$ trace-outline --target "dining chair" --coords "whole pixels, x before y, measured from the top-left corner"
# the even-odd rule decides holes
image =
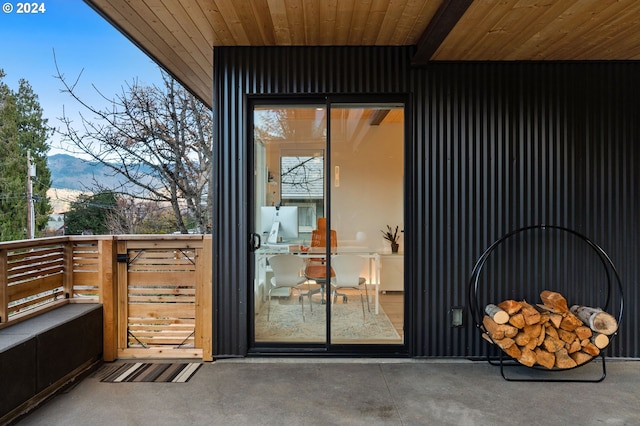
[[[305,261],[299,256],[288,254],[281,254],[270,257],[268,260],[274,275],[270,281],[271,285],[268,292],[268,321],[270,321],[271,292],[278,288],[286,288],[295,289],[298,291],[303,321],[305,321],[304,310],[304,298],[300,288],[301,284],[307,282],[307,278],[300,273],[305,267]]]
[[[324,289],[326,282],[326,261],[325,257],[317,258],[310,257],[307,261],[305,269],[305,276],[309,279],[314,281],[319,285],[318,289],[314,290],[309,293],[309,302],[312,311],[311,296],[317,293],[321,293],[321,302],[325,304],[324,295]],[[318,218],[317,223],[317,228],[312,231],[312,235],[310,248],[326,248],[326,218]],[[337,234],[335,230],[330,230],[330,246],[333,252],[337,247]],[[335,277],[335,273],[332,268],[330,271],[331,277]]]
[[[365,293],[367,304],[367,310],[370,312],[368,293],[366,278],[359,276],[366,262],[366,259],[357,255],[350,255],[344,254],[331,257],[331,264],[336,276],[332,278],[331,282],[333,289],[334,304],[338,296],[342,296],[344,304],[348,302],[348,295],[339,292],[340,289],[355,289],[359,290],[363,314],[363,321],[365,318],[365,314],[363,296],[361,286],[364,285]]]

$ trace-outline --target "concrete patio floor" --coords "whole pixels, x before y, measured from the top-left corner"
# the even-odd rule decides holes
[[[205,363],[188,383],[102,383],[96,376],[88,377],[19,421],[20,425],[320,425],[640,425],[640,360],[606,360],[607,377],[601,383],[566,383],[508,382],[501,377],[500,368],[483,361],[431,360],[249,358],[220,360],[213,363]],[[509,376],[537,378],[543,377],[598,378],[602,372],[601,361],[597,360],[571,371],[549,373],[522,367],[506,368]]]

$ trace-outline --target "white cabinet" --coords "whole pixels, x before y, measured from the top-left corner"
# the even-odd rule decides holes
[[[391,291],[404,291],[404,258],[403,254],[381,254],[380,257],[381,267],[380,286],[379,290],[382,292]]]

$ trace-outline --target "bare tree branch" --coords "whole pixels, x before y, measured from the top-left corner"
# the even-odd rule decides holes
[[[94,182],[94,187],[119,193],[140,200],[168,203],[171,207],[179,230],[184,233],[188,232],[188,217],[193,218],[202,233],[211,228],[208,216],[212,206],[212,195],[209,186],[211,173],[213,128],[211,111],[169,76],[162,72],[162,86],[142,86],[136,81],[126,84],[114,99],[107,98],[94,85],[94,89],[110,104],[107,108],[93,107],[81,98],[77,89],[81,74],[71,83],[61,73],[56,62],[56,77],[62,84],[64,92],[81,105],[85,113],[80,115],[80,127],[65,113],[60,119],[63,124],[63,140],[112,171],[113,175],[123,177],[118,188],[106,188],[98,182]],[[94,117],[87,118],[86,113]]]

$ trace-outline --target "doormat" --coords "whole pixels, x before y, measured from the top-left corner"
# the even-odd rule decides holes
[[[201,363],[126,363],[116,367],[114,371],[109,371],[101,378],[100,382],[111,382],[115,383],[134,382],[160,382],[183,383],[188,381],[202,365]]]

